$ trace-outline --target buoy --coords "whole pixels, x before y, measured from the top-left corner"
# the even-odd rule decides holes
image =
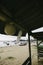
[[[7,35],[11,35],[15,34],[16,30],[14,25],[12,24],[7,24],[5,27],[4,31]]]

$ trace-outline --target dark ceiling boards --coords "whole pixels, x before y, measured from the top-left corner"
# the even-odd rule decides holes
[[[19,26],[21,27],[19,28],[23,28],[25,31],[26,32],[31,32],[31,31],[40,27],[43,27],[43,2],[34,0],[33,1],[23,0],[0,0],[0,12],[4,13],[2,14],[5,15],[8,20],[9,21],[5,21],[7,22],[11,21],[8,19],[10,19],[16,24]],[[1,21],[0,23],[1,25]],[[6,13],[6,11],[7,11],[7,12]]]

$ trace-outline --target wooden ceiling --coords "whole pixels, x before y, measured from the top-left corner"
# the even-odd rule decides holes
[[[6,23],[13,22],[14,24],[17,28],[17,30],[21,30],[20,29],[24,31],[25,33],[24,34],[27,32],[31,33],[31,31],[40,27],[43,27],[43,2],[41,1],[35,0],[31,1],[27,0],[0,0],[0,31],[2,32],[4,31],[1,31],[3,27]],[[1,19],[1,17],[2,15],[4,20]],[[4,21],[4,22],[3,23],[3,21]],[[1,27],[1,25],[2,25],[2,26]]]

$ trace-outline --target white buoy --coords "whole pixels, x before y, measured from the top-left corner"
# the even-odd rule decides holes
[[[20,30],[17,37],[17,42],[16,42],[18,45],[22,34],[22,31]]]

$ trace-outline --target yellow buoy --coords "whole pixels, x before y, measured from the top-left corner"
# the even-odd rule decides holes
[[[5,27],[4,32],[9,35],[11,35],[15,34],[16,31],[14,25],[12,24],[7,24]]]

